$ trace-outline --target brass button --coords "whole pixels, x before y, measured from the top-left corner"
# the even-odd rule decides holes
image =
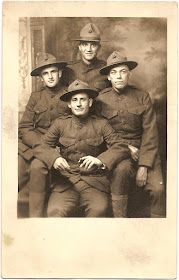
[[[89,33],[92,33],[92,30],[90,28]]]
[[[76,82],[75,85],[78,85],[78,82]]]
[[[116,58],[116,55],[114,55],[113,58]]]

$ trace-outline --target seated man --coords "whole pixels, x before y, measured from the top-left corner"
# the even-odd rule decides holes
[[[47,165],[49,170],[52,170],[52,177],[53,189],[48,204],[47,213],[49,217],[65,217],[70,215],[78,205],[85,209],[85,217],[103,217],[107,216],[108,204],[110,196],[109,193],[109,181],[106,175],[107,171],[110,171],[117,163],[130,155],[127,145],[120,142],[118,137],[112,128],[105,119],[96,117],[89,112],[93,102],[93,99],[97,97],[98,92],[90,88],[89,85],[79,80],[75,80],[68,88],[68,92],[61,96],[60,99],[68,103],[68,107],[72,110],[72,115],[60,117],[54,122],[42,139],[41,142],[35,145],[33,150],[35,156]],[[103,152],[102,145],[105,142],[107,146],[107,150]],[[60,155],[54,148],[59,144],[60,148]]]
[[[165,217],[165,192],[162,175],[160,160],[158,153],[158,136],[155,113],[148,93],[128,84],[129,79],[131,75],[131,70],[135,68],[138,64],[133,61],[128,61],[124,54],[115,51],[107,58],[107,66],[101,68],[100,73],[103,75],[108,75],[108,78],[112,85],[112,87],[104,89],[99,95],[98,100],[98,108],[103,116],[107,119],[118,135],[120,140],[122,138],[132,151],[134,150],[133,160],[138,160],[138,164],[130,159],[126,159],[118,164],[114,171],[111,186],[112,200],[114,216],[117,217],[126,217],[127,212],[128,194],[131,184],[130,178],[136,175],[136,182],[138,187],[143,188],[150,193],[151,201],[151,208],[150,206],[151,217]],[[139,154],[135,153],[139,148]]]
[[[44,190],[46,183],[46,179],[48,171],[45,165],[37,159],[34,158],[32,151],[32,146],[41,139],[42,135],[46,132],[56,118],[67,113],[67,106],[60,100],[60,96],[66,91],[64,87],[60,82],[63,70],[67,64],[66,62],[58,62],[53,55],[46,53],[39,53],[37,56],[37,67],[31,72],[31,76],[40,76],[45,86],[38,91],[32,93],[29,100],[22,118],[19,124],[18,171],[19,197],[20,197],[24,187],[29,180],[29,213],[30,217],[42,217],[42,208],[44,201],[45,194]],[[36,188],[37,186],[42,191],[37,193]]]

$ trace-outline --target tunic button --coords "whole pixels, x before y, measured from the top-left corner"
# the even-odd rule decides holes
[[[37,111],[35,112],[38,114],[41,112]]]

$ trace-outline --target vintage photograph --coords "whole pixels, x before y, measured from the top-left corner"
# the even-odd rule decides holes
[[[2,251],[2,277],[15,279],[82,279],[175,279],[177,274],[177,84],[178,78],[177,3],[168,1],[7,1],[3,1],[2,63]]]
[[[126,17],[20,17],[19,22],[19,90],[18,163],[18,193],[17,214],[19,218],[31,217],[104,217],[127,218],[166,218],[166,141],[167,129],[166,125],[167,109],[167,18]]]

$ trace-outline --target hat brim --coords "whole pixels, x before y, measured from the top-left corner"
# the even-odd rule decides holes
[[[86,93],[88,94],[90,98],[95,99],[98,95],[99,94],[96,90],[90,89],[78,89],[80,90],[76,90],[68,92],[64,94],[60,97],[61,100],[65,102],[68,102],[72,96],[78,93]]]
[[[99,70],[100,74],[105,75],[109,74],[109,71],[116,66],[123,65],[127,65],[129,69],[130,70],[135,69],[133,68],[137,67],[138,63],[133,61],[128,61],[126,62],[116,62],[110,65],[104,67]]]
[[[30,74],[32,76],[39,76],[41,75],[41,71],[46,68],[53,66],[59,67],[58,68],[59,70],[63,70],[67,65],[67,63],[65,62],[54,62],[56,63],[52,63],[45,65],[44,65],[40,67],[35,68]]]

